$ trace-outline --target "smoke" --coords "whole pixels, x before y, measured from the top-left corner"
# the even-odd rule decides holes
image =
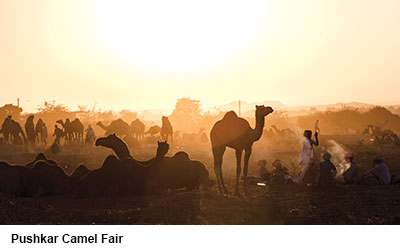
[[[345,160],[345,156],[346,150],[339,144],[336,141],[332,140],[328,140],[327,142],[327,146],[322,148],[326,151],[329,152],[332,156],[331,160],[334,165],[336,166],[337,172],[337,177],[341,176],[345,170],[347,170],[350,166],[350,164]]]

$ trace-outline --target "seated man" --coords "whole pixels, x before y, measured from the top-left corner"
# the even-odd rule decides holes
[[[350,162],[350,167],[343,173],[343,177],[346,184],[350,184],[355,182],[357,177],[358,171],[358,165],[354,162],[354,158],[352,153],[346,153],[345,155],[345,159],[349,164]]]
[[[266,168],[267,162],[266,160],[259,160],[258,163],[259,168],[257,172],[258,172],[258,177],[259,175],[260,180],[264,181],[267,180],[269,175]]]
[[[361,178],[364,180],[370,175],[375,177],[378,184],[388,185],[391,181],[391,179],[387,165],[383,162],[383,157],[379,155],[375,155],[373,159],[373,168],[366,172]]]
[[[285,176],[289,175],[288,170],[287,168],[283,166],[281,161],[278,159],[272,163],[272,165],[274,168],[271,174],[271,181],[277,183],[284,183],[285,181]]]
[[[336,168],[332,162],[330,160],[332,155],[328,152],[324,152],[323,157],[324,161],[320,163],[319,169],[319,173],[318,184],[320,186],[325,186],[323,187],[329,186],[333,184],[336,176]]]

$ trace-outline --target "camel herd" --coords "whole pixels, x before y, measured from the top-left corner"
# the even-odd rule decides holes
[[[155,125],[151,127],[145,132],[145,124],[138,119],[132,121],[130,125],[122,119],[118,119],[111,122],[108,126],[104,125],[101,121],[95,124],[105,130],[105,137],[111,134],[115,134],[120,137],[128,141],[134,139],[138,141],[142,141],[145,135],[149,134],[154,137],[155,135],[160,134],[162,140],[168,140],[169,137],[172,143],[173,132],[173,128],[167,116],[162,116],[162,127]]]
[[[126,143],[121,138],[128,138],[132,134],[138,140],[144,137],[144,125],[138,120],[133,121],[131,127],[121,119],[116,120],[106,126],[100,122],[96,124],[103,128],[106,136],[96,140],[95,145],[112,149],[116,156],[111,155],[106,158],[100,168],[92,171],[81,165],[70,175],[54,161],[48,160],[43,154],[39,154],[33,161],[23,166],[12,166],[5,162],[0,162],[0,192],[24,196],[56,195],[72,193],[79,197],[86,197],[108,195],[147,194],[148,193],[185,188],[189,190],[197,189],[201,186],[207,189],[210,183],[209,173],[203,163],[191,160],[186,152],[181,151],[170,157],[165,156],[170,148],[167,139],[173,140],[172,126],[167,117],[162,117],[162,128],[157,129],[164,141],[159,143],[155,157],[147,161],[139,161],[133,158]],[[210,133],[211,146],[214,159],[214,171],[216,175],[219,191],[227,194],[222,172],[222,159],[227,146],[236,150],[237,167],[235,193],[239,193],[239,183],[241,172],[242,153],[244,150],[244,188],[246,192],[248,165],[253,143],[261,138],[264,129],[265,117],[273,111],[272,107],[256,106],[255,117],[255,129],[251,128],[249,122],[239,117],[233,111],[227,112],[221,120],[215,123]],[[73,141],[79,142],[83,140],[83,126],[77,118],[71,122],[67,119],[64,123],[62,120],[57,121],[63,128],[64,135],[69,143]],[[23,131],[19,124],[15,124],[9,116],[3,124],[1,133],[6,136],[5,129],[9,125],[15,126],[15,131],[9,134],[14,141]],[[25,127],[30,141],[36,140],[37,136],[33,124],[33,118],[28,118]],[[156,129],[152,126],[148,132]]]
[[[173,128],[167,116],[162,116],[162,127],[156,126],[151,126],[147,132],[145,132],[145,124],[138,119],[132,121],[130,125],[122,119],[113,120],[109,125],[105,125],[100,121],[95,124],[105,131],[104,135],[107,136],[111,134],[115,134],[129,143],[135,140],[138,142],[142,141],[147,133],[152,137],[156,138],[157,133],[161,140],[169,140],[172,144],[173,138]],[[8,144],[19,145],[26,144],[32,147],[40,145],[47,145],[48,131],[46,124],[42,119],[39,118],[35,126],[34,119],[34,115],[30,115],[25,122],[25,132],[17,121],[15,121],[10,115],[5,119],[1,127],[0,132],[3,136],[3,143]],[[85,144],[93,145],[96,139],[96,136],[92,127],[89,125],[85,131],[84,126],[78,118],[71,121],[68,117],[64,120],[60,119],[56,121],[53,136],[55,136],[54,143],[61,147],[61,138],[64,142],[64,146],[68,147],[73,145],[77,146]],[[84,139],[84,134],[86,131],[86,139]]]
[[[96,140],[96,145],[112,148],[117,156],[111,155],[106,158],[100,168],[90,171],[82,164],[70,175],[54,161],[48,159],[41,153],[32,161],[23,166],[11,165],[5,162],[0,162],[0,192],[18,196],[31,197],[54,195],[72,194],[79,198],[103,196],[140,195],[156,192],[171,191],[182,188],[189,190],[197,189],[201,187],[208,188],[209,182],[209,174],[205,166],[200,161],[192,161],[185,152],[179,152],[171,157],[166,157],[169,147],[168,143],[159,141],[155,157],[147,161],[141,162],[134,159],[130,154],[124,141],[112,133],[111,135]]]

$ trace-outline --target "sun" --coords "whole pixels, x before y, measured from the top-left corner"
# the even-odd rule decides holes
[[[193,71],[205,68],[213,67],[240,53],[252,44],[265,26],[265,20],[268,15],[268,9],[263,1],[253,1],[249,0],[229,1],[208,0],[196,1],[181,0],[115,1],[94,1],[94,16],[97,34],[106,45],[115,53],[132,63],[140,66],[156,70],[177,72],[186,71]]]

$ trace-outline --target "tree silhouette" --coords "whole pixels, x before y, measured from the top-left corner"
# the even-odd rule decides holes
[[[188,98],[182,98],[177,100],[175,107],[170,117],[172,124],[176,130],[179,130],[183,132],[190,132],[197,131],[199,126],[199,121],[201,117],[201,106],[200,101]]]
[[[38,111],[42,113],[57,112],[69,112],[69,108],[67,107],[63,104],[56,104],[56,101],[54,100],[50,100],[52,101],[45,101],[43,105],[39,105],[39,106],[37,109]]]

